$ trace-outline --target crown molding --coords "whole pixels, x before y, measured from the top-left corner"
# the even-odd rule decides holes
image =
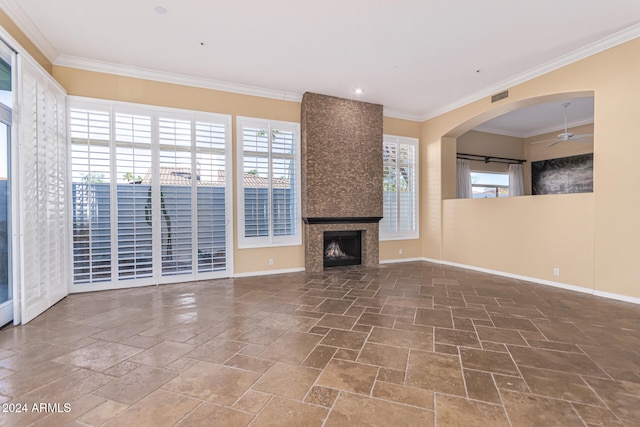
[[[588,45],[573,51],[512,77],[490,86],[467,97],[461,99],[455,102],[428,112],[420,118],[420,121],[425,121],[436,117],[484,98],[503,91],[515,86],[578,61],[616,46],[640,37],[640,23],[632,26],[597,41]]]
[[[421,114],[416,114],[404,111],[388,108],[383,106],[383,115],[386,117],[394,118],[412,121],[418,122],[423,121]]]
[[[15,24],[42,53],[46,57],[49,62],[54,63],[58,57],[58,53],[43,34],[18,4],[15,0],[0,0],[0,7]]]
[[[271,90],[259,87],[185,75],[176,73],[171,73],[138,67],[121,65],[107,62],[64,55],[60,55],[54,64],[58,66],[74,68],[90,71],[163,82],[241,94],[297,102],[301,102],[302,94],[291,92]],[[392,109],[384,108],[383,116],[413,121],[420,121],[420,115]]]
[[[111,74],[142,79],[195,87],[235,93],[246,95],[262,97],[288,101],[299,102],[302,100],[302,95],[297,93],[273,90],[259,87],[228,82],[174,73],[165,72],[139,67],[121,65],[112,63],[64,55],[60,55],[54,65],[58,66],[82,69],[89,71]]]

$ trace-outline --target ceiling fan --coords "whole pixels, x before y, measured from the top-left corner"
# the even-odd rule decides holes
[[[572,132],[568,132],[567,127],[567,109],[572,103],[568,102],[561,105],[565,108],[564,123],[564,132],[558,134],[556,138],[552,139],[531,142],[531,144],[535,144],[551,142],[552,143],[546,147],[549,148],[559,143],[569,141],[583,142],[588,143],[593,135],[593,133],[589,134],[582,134],[576,135]]]

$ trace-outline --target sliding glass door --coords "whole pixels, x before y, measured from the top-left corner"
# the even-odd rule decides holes
[[[13,319],[13,293],[11,275],[11,183],[10,175],[12,106],[12,52],[7,46],[0,42],[0,327]]]
[[[230,116],[129,104],[72,98],[70,104],[73,233],[73,286],[71,292],[79,292],[224,277],[230,276],[229,247],[231,243],[228,211],[231,205],[229,183],[226,177],[230,175]]]
[[[9,167],[9,158],[11,136],[10,138],[11,127],[10,123],[0,118],[0,326],[10,322],[13,318],[12,284],[11,277],[11,234],[10,221],[11,215]],[[0,107],[1,110],[0,115],[6,115],[4,108]]]

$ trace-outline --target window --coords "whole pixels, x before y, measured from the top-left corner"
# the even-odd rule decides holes
[[[486,198],[509,197],[509,177],[508,173],[476,172],[471,171],[472,193],[472,198]]]
[[[153,277],[153,253],[152,230],[154,214],[152,207],[151,167],[152,147],[151,143],[152,121],[150,116],[116,113],[114,118],[115,124],[115,152],[117,211],[117,233],[118,275],[119,279],[131,279]],[[147,180],[142,179],[147,176]]]
[[[418,165],[418,139],[384,135],[383,140],[383,218],[380,223],[380,239],[385,240],[419,238],[419,233],[417,223],[418,207],[417,203],[418,187],[417,177]]]
[[[73,261],[74,283],[86,283],[111,280],[111,216],[110,183],[111,179],[110,162],[110,121],[108,112],[71,109],[70,115],[71,138],[72,190],[73,243],[74,253]]]
[[[295,123],[271,121],[239,117],[237,123],[238,175],[238,234],[240,247],[257,247],[277,245],[301,245],[300,214],[299,125]]]
[[[226,116],[118,103],[86,102],[70,102],[73,223],[73,266],[74,282],[79,290],[100,289],[125,281],[134,285],[213,277],[227,272],[228,206],[227,176],[230,170],[228,159],[230,118]],[[106,282],[101,286],[85,287],[98,282]]]

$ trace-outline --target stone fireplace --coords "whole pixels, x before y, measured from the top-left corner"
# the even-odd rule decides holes
[[[305,239],[305,266],[307,271],[319,272],[324,270],[325,232],[360,232],[360,263],[364,266],[376,266],[379,262],[379,238],[378,223],[383,213],[382,168],[383,109],[382,105],[368,103],[305,92],[302,102],[301,132],[302,182],[302,211]]]

